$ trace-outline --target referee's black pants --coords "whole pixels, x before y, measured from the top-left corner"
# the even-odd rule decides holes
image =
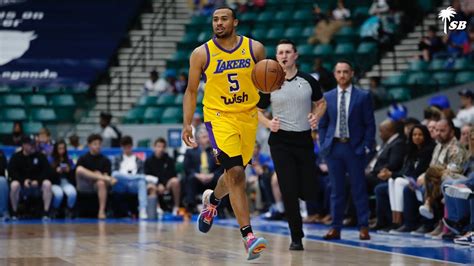
[[[319,190],[318,175],[316,165],[316,157],[314,153],[314,145],[312,140],[310,131],[298,132],[280,131],[270,133],[269,141],[270,149],[282,195],[286,216],[288,220],[292,241],[300,241],[304,236],[302,228],[302,218],[300,214],[299,199],[316,201]]]

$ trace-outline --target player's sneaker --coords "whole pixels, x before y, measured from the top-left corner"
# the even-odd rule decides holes
[[[198,218],[198,228],[200,232],[206,233],[211,229],[213,222],[215,216],[217,216],[217,206],[210,203],[210,197],[213,192],[213,190],[208,189],[203,193],[202,198],[203,208]]]
[[[247,237],[243,238],[244,244],[246,251],[248,254],[247,260],[251,260],[256,259],[260,257],[261,253],[266,247],[268,245],[268,241],[262,237],[255,237],[252,233],[248,233]]]

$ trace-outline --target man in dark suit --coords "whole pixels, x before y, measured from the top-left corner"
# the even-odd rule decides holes
[[[198,147],[192,149],[188,149],[185,154],[184,163],[185,174],[186,176],[185,181],[186,185],[184,186],[185,192],[185,205],[189,212],[196,212],[195,208],[196,206],[196,195],[202,193],[205,189],[214,188],[220,175],[224,172],[216,163],[213,153],[208,134],[205,128],[199,128],[195,134],[198,143]]]
[[[357,212],[361,240],[369,240],[368,225],[369,214],[366,181],[364,173],[364,168],[367,154],[371,152],[375,138],[375,122],[371,96],[368,92],[359,89],[352,86],[352,79],[354,72],[351,63],[341,59],[335,66],[334,73],[338,86],[325,94],[328,108],[319,125],[321,148],[321,154],[326,157],[329,169],[331,188],[331,215],[333,219],[332,228],[323,238],[327,240],[340,239],[340,232],[342,225],[345,201],[345,181],[348,172],[353,199]]]

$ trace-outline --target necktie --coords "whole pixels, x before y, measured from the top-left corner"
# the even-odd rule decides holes
[[[200,155],[201,161],[200,171],[201,173],[208,174],[209,172],[209,165],[208,158],[207,154],[205,150],[202,150]]]
[[[344,90],[342,90],[339,109],[340,114],[339,129],[340,134],[340,138],[347,138],[348,136],[347,128],[346,109],[346,104],[345,95],[346,91]]]

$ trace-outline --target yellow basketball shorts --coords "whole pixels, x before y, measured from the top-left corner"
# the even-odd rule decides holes
[[[235,166],[245,166],[251,161],[256,140],[256,135],[258,123],[258,112],[256,108],[254,109],[237,113],[229,113],[206,108],[204,108],[204,117],[205,125],[209,134],[210,141],[217,159],[227,170]]]

